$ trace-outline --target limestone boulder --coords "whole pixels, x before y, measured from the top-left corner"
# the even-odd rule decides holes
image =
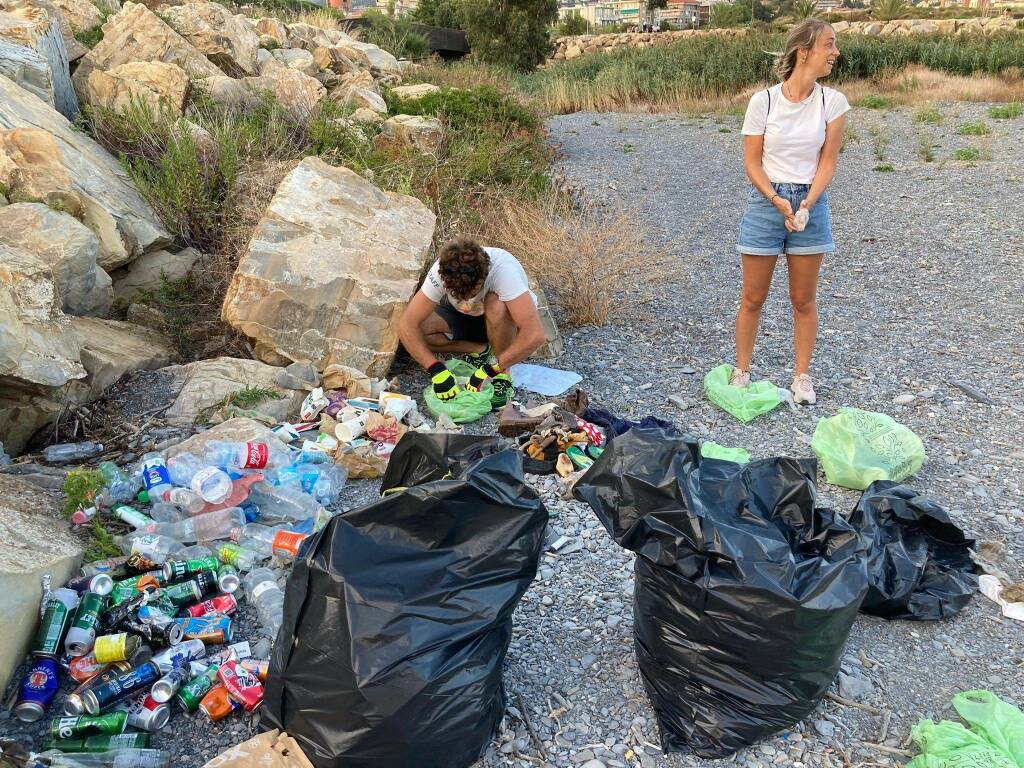
[[[155,290],[161,286],[164,280],[179,280],[187,276],[196,262],[201,256],[200,252],[192,248],[188,248],[176,253],[164,250],[154,251],[140,257],[112,274],[114,298],[120,302],[127,302],[141,292]]]
[[[255,24],[256,30],[258,34],[272,38],[280,47],[288,47],[289,38],[288,27],[281,21],[277,18],[271,17],[265,17],[257,20]]]
[[[327,32],[319,27],[305,23],[294,23],[287,26],[287,39],[289,47],[300,47],[313,52],[318,47],[330,47],[335,45]],[[286,44],[282,41],[282,45]]]
[[[1,4],[6,11],[31,8],[44,12],[49,18],[57,23],[63,40],[69,63],[73,63],[82,57],[88,50],[75,38],[75,29],[66,16],[63,9],[53,0],[5,0]]]
[[[27,384],[19,380],[0,376],[0,431],[6,451],[12,456],[20,455],[34,435],[56,419],[63,406],[53,398],[57,390]]]
[[[314,49],[312,54],[319,69],[331,71],[339,75],[350,73],[360,72],[360,68],[339,48],[333,46],[327,47],[320,46]]]
[[[335,44],[347,56],[355,62],[364,64],[380,74],[394,74],[401,75],[402,69],[397,60],[393,55],[373,44],[353,40],[347,43],[342,42]]]
[[[72,380],[84,377],[86,373],[80,362],[80,350],[77,338],[69,332],[70,320],[61,310],[61,301],[46,263],[32,252],[0,242],[0,376],[18,379],[25,383],[53,387],[62,386]]]
[[[441,90],[439,86],[429,83],[420,83],[418,84],[394,87],[391,92],[395,96],[404,100],[418,100],[433,93],[437,93]]]
[[[424,204],[410,196],[384,192],[348,168],[333,167],[315,157],[307,157],[284,178],[261,219],[231,281],[221,312],[224,320],[254,340],[257,357],[268,362],[311,362],[320,370],[334,363],[349,365],[374,376],[385,376],[397,348],[396,322],[417,287],[433,235],[435,216]]]
[[[53,107],[54,103],[54,87],[51,67],[47,58],[34,49],[11,41],[5,38],[0,38],[0,75],[7,78]]]
[[[236,79],[221,75],[204,78],[200,81],[211,99],[216,103],[226,106],[240,106],[255,102],[253,93],[246,85],[244,79]]]
[[[74,574],[81,564],[82,548],[61,516],[59,500],[56,495],[13,475],[0,474],[0,539],[4,544],[0,551],[0,613],[4,618],[4,642],[0,644],[0,689],[5,689],[13,674],[21,662],[39,625],[43,575],[48,573],[53,587],[62,584]]]
[[[315,76],[320,69],[312,53],[304,49],[298,49],[280,48],[270,52],[271,58],[276,62],[284,67],[296,70],[308,76]]]
[[[143,370],[154,370],[168,365],[174,357],[174,352],[167,338],[150,329],[130,323],[107,319],[76,317],[71,319],[71,331],[78,339],[82,364],[87,376],[69,384],[62,394],[67,401],[80,404],[91,402],[101,397],[106,390],[128,372]]]
[[[150,9],[139,3],[126,2],[118,13],[108,18],[103,25],[103,38],[79,63],[73,78],[76,89],[80,95],[84,93],[91,73],[96,69],[109,70],[128,62],[153,61],[178,65],[192,78],[220,75],[224,73],[187,40],[165,23]]]
[[[310,113],[326,94],[326,88],[316,79],[297,70],[278,65],[266,68],[261,76],[245,78],[241,81],[252,93],[257,94],[269,90],[280,104],[300,114]]]
[[[89,30],[101,25],[103,17],[98,7],[88,0],[53,0],[53,4],[59,9],[62,16],[68,23],[73,32],[80,32]]]
[[[364,88],[378,95],[379,91],[377,84],[372,75],[368,70],[355,68],[356,70],[338,75],[338,87],[357,87]]]
[[[172,367],[168,370],[181,385],[177,397],[165,416],[168,420],[179,423],[191,422],[201,415],[206,415],[228,396],[248,387],[274,390],[281,395],[280,399],[269,399],[251,408],[276,422],[293,419],[298,412],[306,392],[282,387],[274,381],[281,372],[280,368],[255,360],[220,357]]]
[[[836,34],[847,31],[850,27],[850,22],[842,20],[832,24],[833,29]]]
[[[56,170],[55,161],[60,165],[82,209],[81,219],[100,239],[98,265],[105,269],[113,269],[148,251],[169,243],[171,238],[151,207],[142,197],[118,161],[84,133],[75,129],[67,119],[45,103],[5,78],[0,78],[0,134],[8,131],[23,132],[20,136],[22,152],[17,172],[23,176],[42,168]]]
[[[134,103],[145,103],[156,115],[165,109],[182,115],[188,103],[190,88],[189,77],[182,68],[174,64],[153,61],[127,62],[109,70],[95,70],[90,73],[83,96],[83,101],[94,107],[106,108],[119,113]]]
[[[412,147],[424,153],[438,155],[444,140],[445,133],[443,124],[438,118],[400,114],[385,120],[381,126],[381,131],[374,139],[375,145],[381,148],[388,147]]]
[[[28,251],[38,256],[51,271],[53,283],[61,302],[61,311],[73,315],[101,316],[107,313],[111,299],[111,279],[97,264],[98,240],[93,232],[69,215],[55,211],[40,203],[11,204],[0,209],[0,240],[10,246]]]
[[[369,125],[381,124],[384,119],[384,115],[366,107],[359,107],[353,111],[350,117],[354,122]]]
[[[49,103],[67,118],[74,119],[79,110],[70,78],[68,52],[59,24],[59,15],[50,15],[45,9],[19,5],[0,12],[0,39],[32,49],[45,59],[49,67],[53,98]]]
[[[348,104],[357,109],[366,109],[381,115],[387,114],[387,105],[383,98],[376,92],[366,87],[341,85],[331,93],[331,98],[341,103]]]
[[[169,7],[164,13],[171,27],[228,75],[235,77],[256,75],[258,71],[256,59],[259,48],[259,37],[254,27],[230,13],[224,6],[213,2],[198,1]]]
[[[75,191],[71,175],[62,163],[59,145],[52,135],[41,129],[16,129],[0,131],[0,182],[4,187],[11,201],[38,201],[81,217],[84,207],[80,195]]]

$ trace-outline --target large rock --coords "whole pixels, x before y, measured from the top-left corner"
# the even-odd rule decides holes
[[[85,209],[80,196],[75,190],[70,174],[63,165],[59,145],[51,134],[39,129],[15,129],[0,132],[0,180],[11,202],[41,202],[80,217]]]
[[[76,317],[71,320],[72,331],[79,340],[82,364],[88,374],[85,378],[68,385],[63,393],[66,400],[75,403],[88,403],[101,397],[105,390],[127,373],[140,370],[152,370],[166,366],[171,362],[174,353],[167,339],[155,331],[125,322],[94,318]]]
[[[53,5],[57,7],[73,32],[80,32],[89,30],[101,25],[104,18],[98,7],[88,0],[53,0]]]
[[[54,107],[54,90],[52,72],[49,61],[40,53],[34,49],[0,37],[0,75],[11,80],[50,105]]]
[[[382,115],[387,114],[387,104],[380,95],[366,87],[342,85],[331,93],[331,98],[341,103],[350,105],[356,109],[365,108]]]
[[[240,81],[252,92],[256,94],[265,91],[271,92],[278,103],[300,114],[307,114],[326,96],[326,89],[318,80],[297,70],[278,65],[266,67],[260,76],[245,78]]]
[[[74,63],[88,52],[87,48],[78,41],[75,36],[75,28],[71,23],[63,8],[52,0],[4,0],[0,4],[7,10],[18,8],[35,8],[45,12],[51,19],[57,22],[63,39],[69,63]]]
[[[86,373],[79,360],[80,352],[77,337],[69,333],[70,321],[61,310],[61,301],[51,278],[50,269],[44,261],[31,252],[0,243],[0,377],[12,377],[27,383],[53,387],[62,386],[71,380],[84,377]]]
[[[165,108],[182,115],[188,102],[190,87],[188,75],[178,65],[159,62],[142,61],[125,63],[109,70],[95,70],[89,74],[82,100],[92,106],[121,112],[134,103],[145,103],[156,115]]]
[[[404,100],[417,100],[433,93],[440,92],[440,87],[430,83],[421,83],[412,85],[399,86],[392,89],[393,95]]]
[[[405,195],[384,192],[349,169],[330,166],[318,158],[308,157],[285,177],[257,227],[229,287],[222,310],[223,319],[253,339],[257,356],[271,364],[284,361],[311,362],[320,370],[333,363],[347,364],[374,376],[385,376],[397,347],[396,322],[416,289],[432,239],[435,217],[420,201]]]
[[[61,517],[57,496],[17,477],[0,473],[0,540],[4,541],[0,553],[0,614],[4,619],[4,638],[0,646],[0,690],[4,689],[23,658],[39,625],[43,575],[48,573],[53,589],[64,583],[81,564],[82,549]]]
[[[140,195],[125,172],[116,160],[83,132],[76,130],[68,120],[42,101],[5,78],[0,78],[0,129],[35,128],[50,134],[57,147],[56,153],[42,147],[39,152],[26,157],[24,170],[56,160],[63,166],[82,205],[81,220],[98,236],[100,243],[98,264],[105,269],[111,269],[127,262],[144,252],[158,248],[170,242],[171,237],[147,202]]]
[[[49,103],[67,118],[74,119],[79,110],[71,82],[67,49],[59,25],[59,16],[52,16],[44,9],[18,5],[6,11],[0,11],[0,37],[10,42],[23,45],[36,51],[47,60],[50,70],[50,80],[53,92],[53,100]]]
[[[71,216],[55,211],[40,203],[22,203],[0,207],[0,240],[10,246],[35,253],[51,271],[54,286],[62,303],[61,309],[67,314],[101,316],[108,311],[111,298],[111,278],[97,266],[98,240],[93,232]]]
[[[318,47],[330,47],[334,45],[333,41],[326,31],[316,26],[301,22],[287,25],[289,47],[300,47],[312,52]],[[266,32],[258,23],[257,28],[262,32],[273,35],[273,32]]]
[[[272,59],[284,67],[296,70],[310,76],[316,75],[320,68],[312,53],[304,49],[298,49],[281,48],[269,52]]]
[[[381,132],[373,139],[377,147],[411,147],[428,154],[438,154],[443,143],[445,135],[443,124],[438,118],[400,114],[385,120],[381,126]]]
[[[231,14],[224,6],[217,3],[199,1],[166,8],[165,15],[172,27],[197,49],[227,74],[234,77],[257,75],[257,52],[259,48],[259,36],[249,24]]]
[[[372,68],[376,73],[402,75],[402,69],[397,60],[393,55],[373,44],[356,41],[346,43],[342,42],[335,45],[347,56],[355,62],[364,64]]]
[[[206,415],[230,395],[246,388],[257,388],[274,390],[283,396],[279,399],[268,399],[251,408],[275,421],[287,421],[295,418],[306,395],[305,391],[282,388],[274,381],[281,372],[280,368],[255,360],[222,357],[212,359],[202,360],[168,369],[182,385],[174,402],[164,415],[166,419],[177,422],[193,422],[197,417]]]
[[[152,252],[144,255],[112,274],[114,298],[120,302],[126,302],[143,291],[151,291],[159,289],[165,280],[179,280],[187,276],[196,262],[201,256],[200,252],[192,248],[187,248],[177,253],[161,250]]]
[[[54,399],[55,390],[27,384],[18,380],[0,377],[0,431],[6,451],[12,456],[17,456],[23,451],[31,438],[41,429],[54,421],[62,409],[62,405]]]
[[[348,58],[340,48],[331,46],[329,47],[318,47],[313,50],[312,54],[319,69],[328,70],[337,74],[341,75],[360,71],[359,67],[349,58]]]
[[[224,74],[217,67],[189,42],[142,4],[127,2],[118,13],[108,18],[103,25],[103,38],[79,63],[72,80],[79,94],[85,93],[90,74],[95,70],[109,70],[125,63],[139,61],[153,61],[174,64],[180,67],[192,78]]]
[[[256,29],[259,34],[273,38],[276,43],[281,47],[288,47],[289,43],[289,37],[288,28],[283,22],[276,18],[272,17],[265,17],[256,20]]]

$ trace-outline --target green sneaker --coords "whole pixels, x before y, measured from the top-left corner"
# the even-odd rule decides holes
[[[478,353],[460,356],[460,358],[472,366],[474,370],[491,363],[494,357],[494,353],[490,345],[487,345],[484,350]]]
[[[514,389],[513,381],[509,375],[505,373],[501,373],[491,379],[491,383],[493,387],[492,401],[492,410],[497,411],[503,409],[507,404],[513,395]]]

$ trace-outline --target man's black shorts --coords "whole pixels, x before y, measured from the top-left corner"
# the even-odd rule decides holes
[[[487,336],[485,319],[483,315],[477,316],[464,314],[458,311],[446,301],[441,301],[435,308],[434,312],[444,320],[448,327],[451,341],[487,342]]]

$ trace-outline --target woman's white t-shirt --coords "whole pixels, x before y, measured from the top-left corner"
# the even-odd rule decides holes
[[[460,300],[446,291],[440,275],[439,259],[431,267],[421,287],[421,291],[433,302],[440,303],[446,296],[451,306],[463,314],[479,316],[484,314],[484,301],[488,292],[494,292],[502,302],[509,302],[529,291],[528,277],[520,262],[509,252],[501,248],[483,247],[490,260],[489,269],[482,288],[476,295],[468,299]],[[536,304],[538,298],[531,291],[531,296]]]
[[[743,135],[764,135],[762,165],[770,181],[774,183],[811,184],[816,173],[820,152],[825,140],[826,125],[845,114],[851,108],[846,97],[839,91],[816,84],[810,97],[798,103],[793,103],[783,95],[781,83],[768,89],[759,91],[751,97],[746,113],[742,130]]]

